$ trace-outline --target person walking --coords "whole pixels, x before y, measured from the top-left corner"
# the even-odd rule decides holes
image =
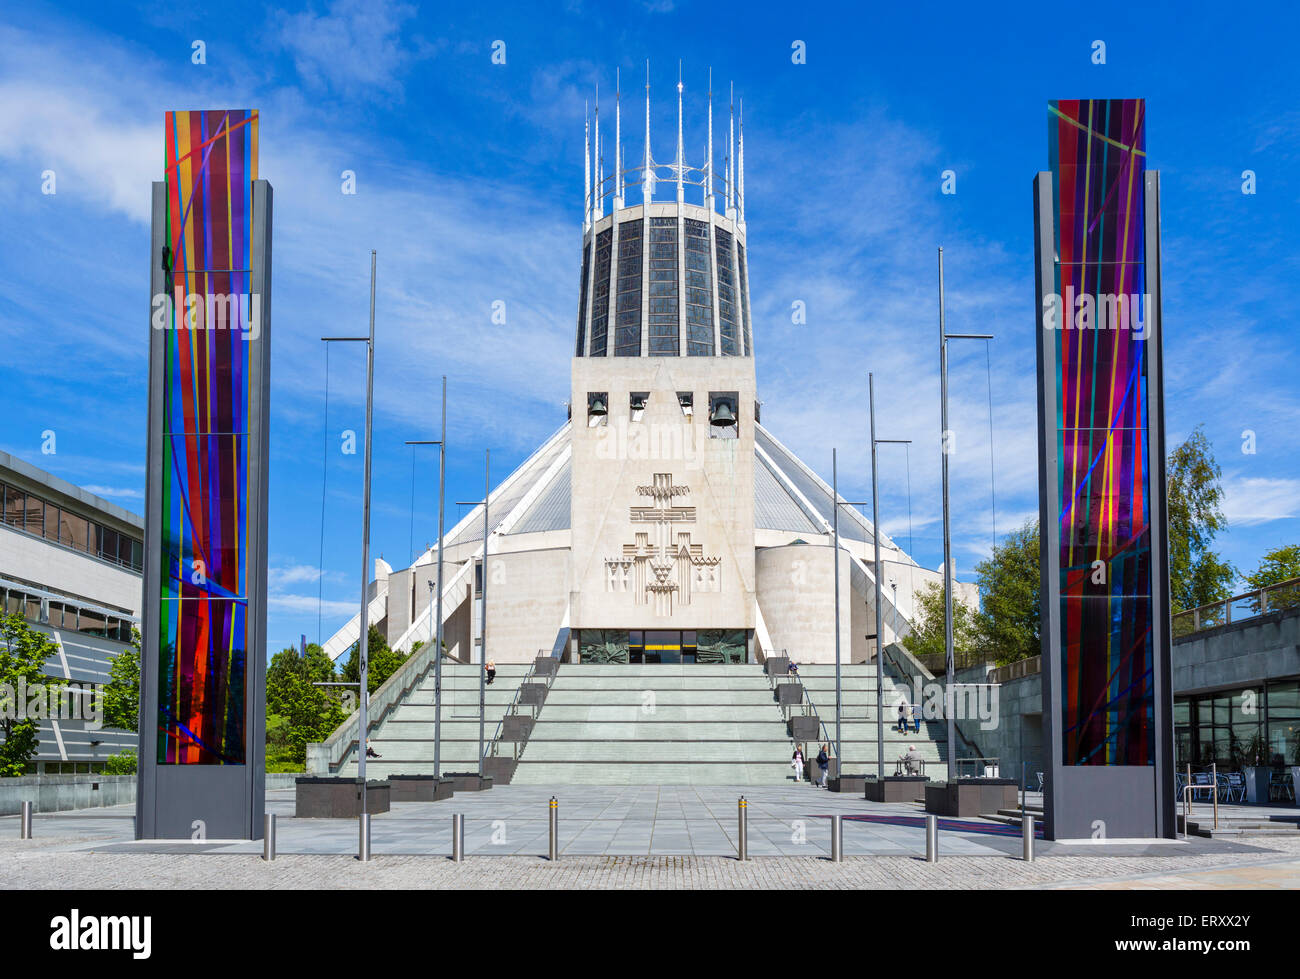
[[[791,765],[794,771],[794,779],[796,784],[802,781],[804,777],[805,763],[803,753],[800,746],[796,744],[792,757]]]
[[[908,706],[904,703],[899,703],[897,711],[897,719],[896,730],[900,733],[905,733],[908,728],[908,716],[907,718]]]
[[[486,684],[491,685],[495,679],[496,669],[494,659],[488,658],[486,665],[486,671],[487,677]]]
[[[823,788],[827,788],[827,781],[829,766],[828,744],[822,744],[816,759],[820,772],[819,786]]]

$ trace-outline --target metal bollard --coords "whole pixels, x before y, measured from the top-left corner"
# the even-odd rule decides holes
[[[747,830],[747,802],[743,796],[738,801],[738,861],[748,861]]]
[[[33,838],[33,801],[24,801],[21,803],[20,826],[20,839],[29,840]]]
[[[937,816],[929,813],[926,817],[926,863],[934,863],[938,862],[938,833]]]
[[[556,798],[552,796],[549,803],[549,843],[548,858],[551,862],[558,860],[558,804]]]
[[[359,840],[358,859],[363,862],[369,861],[371,854],[371,841],[370,837],[371,819],[371,814],[363,812],[360,816],[359,823]]]
[[[272,813],[266,813],[264,817],[264,851],[263,858],[267,861],[274,861],[276,854],[276,815]]]
[[[1033,816],[1026,814],[1022,818],[1023,856],[1024,861],[1029,862],[1033,862],[1034,858],[1035,820]]]
[[[831,853],[830,858],[832,862],[842,862],[843,857],[842,834],[842,818],[838,813],[831,816]]]
[[[451,859],[455,862],[463,862],[465,854],[464,843],[464,814],[453,814],[452,821],[452,850]]]

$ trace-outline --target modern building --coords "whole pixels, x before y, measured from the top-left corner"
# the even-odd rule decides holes
[[[837,516],[830,485],[761,423],[749,279],[744,173],[744,129],[730,121],[720,164],[714,159],[712,105],[708,109],[709,147],[700,166],[685,164],[679,83],[677,140],[673,163],[657,163],[651,153],[647,93],[645,146],[639,166],[622,165],[621,111],[616,108],[614,152],[602,142],[599,114],[587,132],[586,180],[569,419],[488,496],[487,652],[497,663],[523,663],[556,649],[572,663],[753,663],[784,650],[801,663],[833,664],[838,644],[842,663],[866,662],[874,635],[873,526],[841,497]],[[448,533],[445,546],[444,633],[451,656],[464,663],[481,661],[480,596],[483,590],[484,514],[480,504]],[[378,560],[368,615],[396,649],[431,639],[437,548],[398,572]],[[922,568],[893,541],[881,534],[885,642],[909,631],[916,591],[943,578],[938,571]],[[336,659],[358,639],[359,615],[328,640],[325,650]],[[964,585],[958,598],[974,604],[974,586]],[[841,550],[830,548],[837,519]],[[840,620],[834,621],[838,579]]]
[[[143,520],[121,507],[8,454],[0,452],[0,504],[4,516],[0,532],[0,586],[5,614],[21,614],[33,628],[51,637],[58,649],[44,667],[50,684],[71,689],[63,704],[78,696],[83,704],[95,686],[108,683],[110,660],[130,644],[132,627],[138,625],[141,603]],[[40,748],[29,769],[34,774],[74,774],[101,771],[108,756],[137,747],[137,734],[96,726],[83,718],[63,716],[39,720]]]

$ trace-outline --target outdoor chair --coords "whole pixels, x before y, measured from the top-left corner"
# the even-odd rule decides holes
[[[1247,788],[1244,776],[1241,772],[1226,773],[1226,802],[1245,802]]]
[[[1040,793],[1045,791],[1044,787],[1045,785],[1045,777],[1043,772],[1037,772],[1036,775],[1038,786],[1038,790]]]
[[[1193,801],[1197,801],[1199,796],[1199,801],[1213,801],[1214,795],[1217,791],[1217,786],[1211,779],[1210,774],[1205,772],[1192,773],[1192,795]]]

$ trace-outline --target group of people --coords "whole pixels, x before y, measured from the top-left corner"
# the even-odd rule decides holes
[[[896,730],[900,733],[906,733],[909,729],[909,723],[913,726],[915,731],[919,732],[920,728],[920,720],[916,713],[915,705],[911,705],[904,703],[899,703],[897,710],[897,719]]]

